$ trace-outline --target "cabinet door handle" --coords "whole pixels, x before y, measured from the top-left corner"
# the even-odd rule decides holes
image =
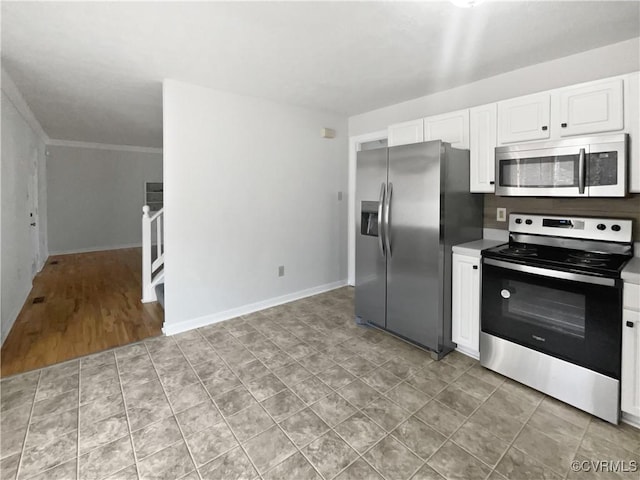
[[[495,183],[495,181],[490,181],[489,183],[490,185],[494,185]]]
[[[477,271],[478,267],[477,265],[473,265],[472,267],[475,271],[476,269]],[[629,321],[628,323],[630,323]]]
[[[626,321],[626,326],[632,328],[634,327],[634,322],[630,321]]]
[[[567,126],[567,123],[561,123],[561,127],[564,128],[568,127]]]
[[[542,126],[542,130],[544,131],[548,130],[548,126]]]

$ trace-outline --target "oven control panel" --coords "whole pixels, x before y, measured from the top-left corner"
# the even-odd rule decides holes
[[[558,216],[516,213],[510,213],[509,218],[509,228],[511,232],[585,239],[619,242],[631,242],[632,236],[632,221],[623,219],[581,217],[562,217]]]

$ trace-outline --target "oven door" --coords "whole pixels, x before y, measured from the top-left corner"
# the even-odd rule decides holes
[[[622,291],[621,284],[616,280],[517,264],[499,260],[484,258],[483,262],[482,279],[482,331],[598,372],[616,379],[620,379],[621,357],[621,319]]]

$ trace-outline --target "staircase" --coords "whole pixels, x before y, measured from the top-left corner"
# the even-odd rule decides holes
[[[163,219],[163,208],[150,215],[150,209],[148,205],[143,206],[142,227],[142,302],[147,303],[157,301],[164,307],[164,242]]]

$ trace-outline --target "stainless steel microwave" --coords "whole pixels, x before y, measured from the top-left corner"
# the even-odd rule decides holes
[[[560,141],[496,147],[496,195],[507,196],[579,197],[624,197],[627,193],[627,174],[628,134],[623,134],[573,138]]]

